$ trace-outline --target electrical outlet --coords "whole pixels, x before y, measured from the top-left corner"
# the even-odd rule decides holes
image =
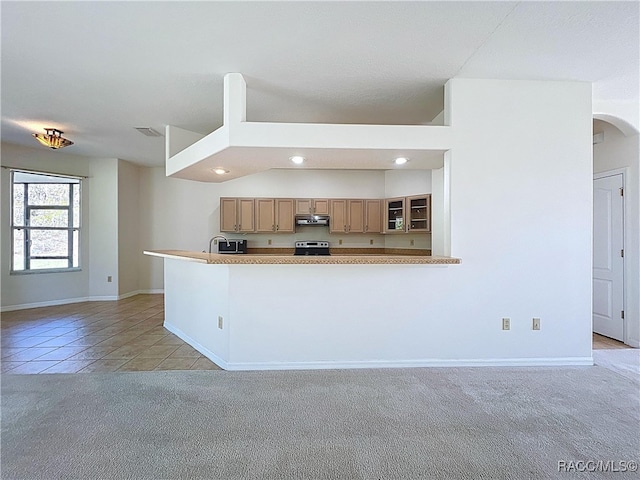
[[[502,330],[510,330],[510,318],[505,318],[502,318]]]
[[[218,240],[216,239],[214,239],[213,244],[216,245],[218,244]]]
[[[373,245],[374,244],[374,240],[372,239],[370,239],[370,245]]]
[[[342,239],[339,239],[339,245],[342,245],[343,241]]]
[[[272,240],[270,239],[268,239],[268,245],[272,245]]]
[[[110,283],[112,282],[112,276],[107,276],[107,282]]]
[[[218,327],[219,329],[223,329],[223,318],[222,316],[218,316]]]
[[[414,239],[411,239],[410,242],[410,246],[414,246]]]
[[[540,330],[540,318],[533,318],[532,323],[532,329],[535,330]]]

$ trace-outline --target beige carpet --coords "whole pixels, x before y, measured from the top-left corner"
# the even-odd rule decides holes
[[[597,461],[637,461],[640,450],[640,411],[638,386],[627,379],[600,366],[563,368],[464,368],[271,372],[133,372],[97,374],[7,375],[2,378],[2,479],[478,479],[501,479],[612,478],[610,473],[558,473],[558,462]],[[614,478],[639,478],[634,475],[619,472]]]

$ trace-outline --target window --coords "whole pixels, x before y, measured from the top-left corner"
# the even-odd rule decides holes
[[[80,221],[80,194],[81,182],[79,178],[60,176],[42,173],[17,171],[12,171],[12,272],[44,271],[74,269],[79,269]]]

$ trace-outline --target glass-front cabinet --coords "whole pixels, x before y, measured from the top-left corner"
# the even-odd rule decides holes
[[[407,215],[407,231],[431,232],[431,195],[422,195],[420,196],[407,197],[406,201]]]
[[[426,194],[414,196],[391,198],[385,200],[385,233],[431,232],[431,195]]]
[[[405,197],[399,197],[397,198],[393,198],[385,199],[385,233],[405,233]]]

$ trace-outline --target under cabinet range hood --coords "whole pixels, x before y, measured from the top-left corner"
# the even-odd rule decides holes
[[[297,215],[295,218],[296,225],[303,226],[329,226],[329,216],[325,215]]]

